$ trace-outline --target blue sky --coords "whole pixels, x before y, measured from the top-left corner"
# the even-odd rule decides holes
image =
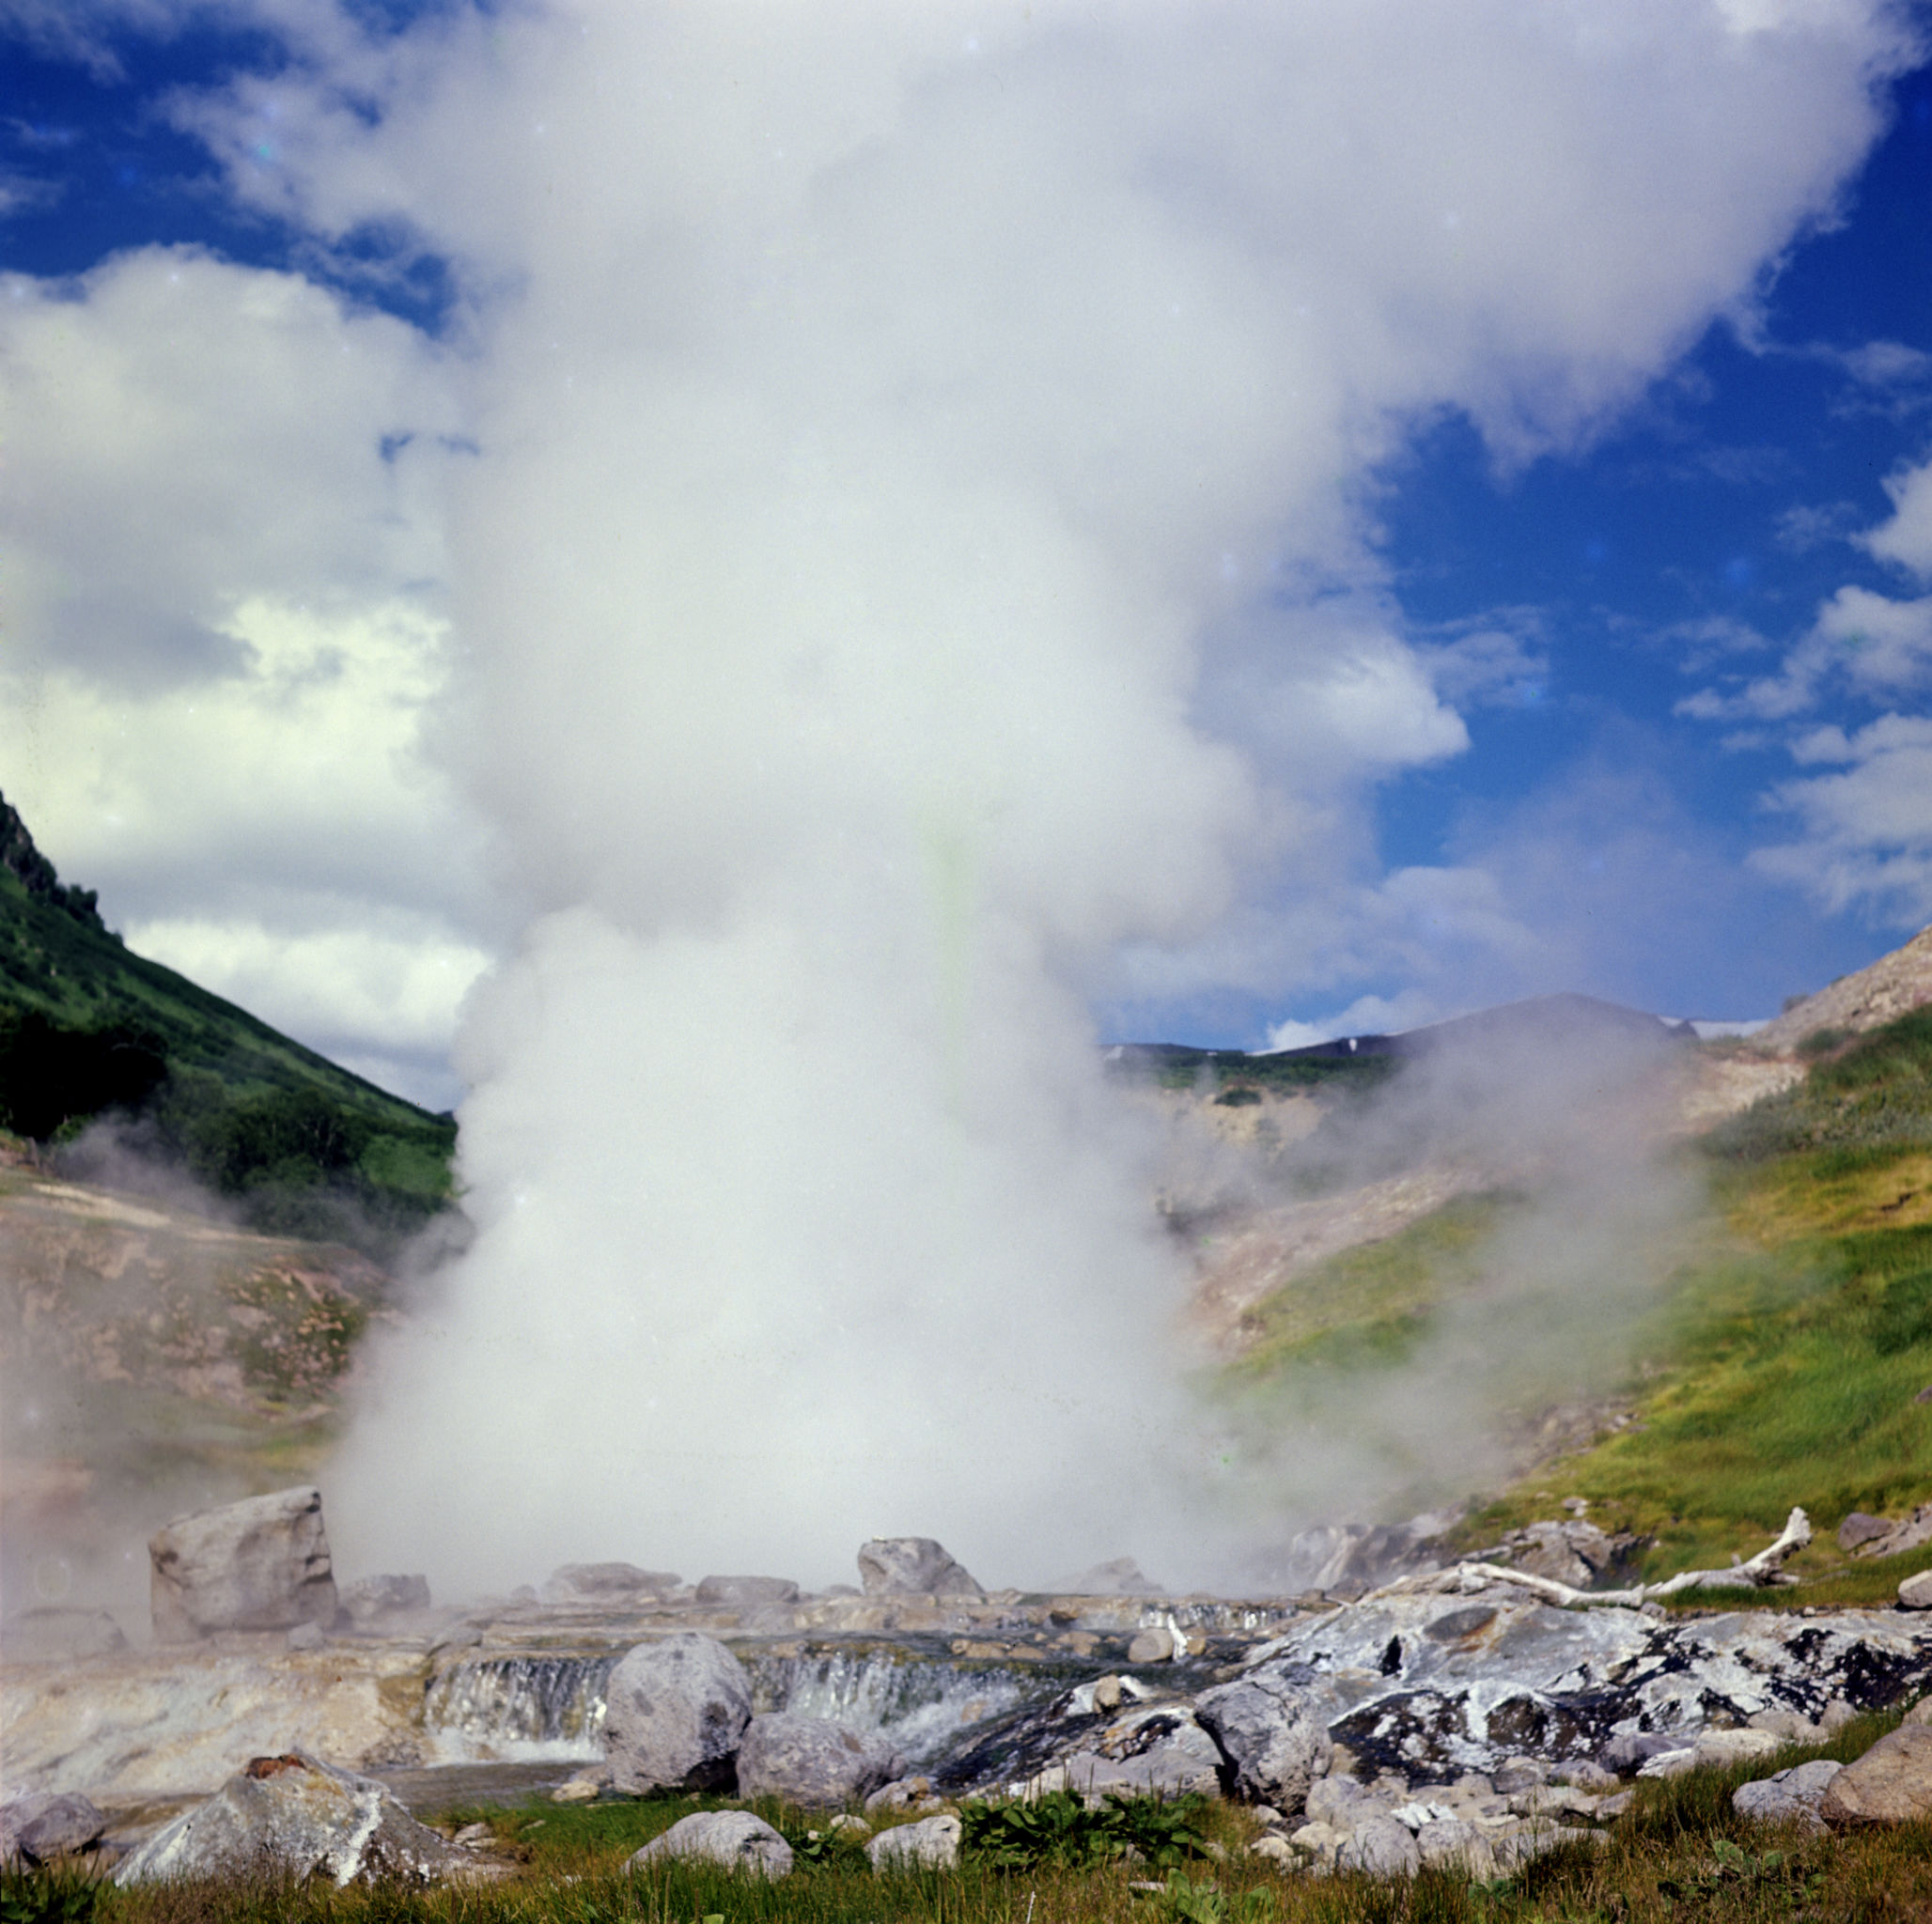
[[[1547,54],[1554,10],[1478,7],[1458,57],[1547,150],[1515,155],[1426,110],[1410,134],[1394,102],[1412,7],[1370,8],[1361,43],[1305,24],[1360,190],[1267,157],[1280,128],[1263,84],[1248,147],[1204,131],[1225,76],[1254,64],[1238,8],[1199,35],[1122,174],[1190,224],[1156,274],[1214,309],[1198,387],[1161,388],[1145,421],[1110,415],[1105,395],[1051,438],[991,374],[936,421],[1017,501],[1059,493],[1056,511],[1127,577],[1195,483],[1164,452],[1195,430],[1227,453],[1198,525],[1148,566],[1134,606],[1190,608],[1192,670],[1156,638],[1114,736],[1130,768],[1106,770],[1105,736],[1071,735],[1053,751],[1066,785],[1018,774],[1008,812],[1067,827],[1045,856],[1008,858],[1005,829],[907,802],[935,874],[958,858],[1083,997],[1102,1032],[1252,1047],[1416,1021],[1532,992],[1583,989],[1672,1014],[1763,1016],[1932,920],[1932,72],[1901,50],[1904,14],[1857,6],[1712,8],[1694,32],[1749,43],[1743,76],[1634,4],[1631,52]],[[18,529],[4,783],[65,873],[101,890],[136,943],[357,1065],[439,1104],[461,1092],[447,1054],[462,991],[535,918],[592,909],[646,935],[739,873],[735,735],[650,741],[664,785],[573,786],[571,744],[595,737],[604,702],[546,719],[481,620],[515,477],[493,467],[512,438],[520,291],[574,275],[585,301],[634,302],[637,339],[672,297],[615,292],[654,206],[621,193],[609,156],[722,193],[732,162],[643,129],[589,156],[530,160],[547,122],[548,36],[607,30],[609,8],[0,6],[0,225],[24,424],[9,430],[9,500]],[[1111,235],[1116,191],[1085,181],[1137,105],[1099,116],[1120,54],[1078,8],[1037,29],[997,8],[941,47],[879,138],[904,142],[889,193],[843,149],[818,177],[873,194],[849,229],[792,202],[751,215],[733,266],[700,260],[693,285],[740,286],[818,222],[779,300],[798,299],[796,386],[765,385],[771,344],[738,340],[720,388],[758,396],[789,436],[775,458],[899,431],[865,396],[848,416],[812,399],[843,353],[830,316],[865,331],[890,303],[878,292],[943,270],[1009,292],[973,321],[993,347],[1069,235]],[[1036,256],[976,240],[965,269],[918,252],[920,141],[981,140],[1075,180]],[[1684,80],[1658,145],[1681,147],[1675,179],[1573,168],[1536,209],[1509,199],[1649,61]],[[1398,220],[1441,176],[1464,197],[1428,228],[1495,240],[1480,288],[1394,238],[1359,258],[1352,228]],[[1046,635],[1013,673],[1033,717],[1114,700],[1083,629]],[[869,797],[815,760],[771,814],[773,846],[792,815],[865,821],[904,801],[897,763]],[[1085,151],[974,87],[980,62],[1098,107]],[[1186,847],[1146,861],[1147,901],[1067,879],[1119,865],[1161,840],[1136,815],[1169,767]],[[1547,314],[1510,223],[1602,224]],[[584,689],[711,711],[682,668],[659,683],[625,646],[577,660]],[[820,668],[739,644],[721,631],[717,689],[789,689],[787,731]],[[588,331],[558,350],[645,413],[675,384]],[[551,165],[575,180],[572,254],[518,197]],[[602,838],[569,825],[620,816],[654,845],[621,889]],[[1252,357],[1278,418],[1245,435],[1253,411],[1211,385]],[[748,485],[708,524],[722,554],[745,552]],[[911,684],[847,719],[864,734],[926,698]],[[1001,740],[1025,765],[1018,706],[959,726]],[[828,72],[856,27],[834,8],[819,33]],[[1115,458],[1136,466],[1123,506],[1092,475]],[[1139,337],[1118,345],[1123,393],[1154,353]],[[479,779],[506,741],[534,744],[504,781]],[[588,438],[557,457],[579,477],[607,458]],[[631,47],[629,83],[650,99],[655,58]],[[1283,346],[1308,314],[1359,318]],[[829,688],[865,684],[831,644]],[[1305,366],[1311,396],[1287,406],[1283,369]],[[157,321],[164,282],[194,314]]]

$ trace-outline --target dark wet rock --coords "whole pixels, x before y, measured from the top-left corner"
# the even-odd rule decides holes
[[[35,1663],[82,1658],[111,1653],[127,1648],[127,1640],[117,1620],[105,1609],[55,1605],[35,1606],[8,1618],[0,1629],[0,1653],[8,1662]]]
[[[909,1594],[984,1596],[982,1586],[936,1541],[927,1538],[872,1539],[860,1547],[857,1559],[864,1591],[867,1596]]]
[[[624,1561],[565,1564],[554,1571],[542,1587],[542,1601],[554,1604],[600,1604],[616,1606],[641,1601],[658,1601],[669,1597],[680,1588],[681,1578],[675,1573],[649,1571]]]
[[[89,1849],[99,1841],[107,1828],[107,1817],[86,1797],[72,1792],[28,1792],[0,1801],[0,1863],[39,1865]]]
[[[421,1575],[379,1575],[359,1579],[340,1590],[341,1608],[357,1629],[369,1630],[429,1608],[432,1602],[427,1578]]]
[[[669,1859],[702,1859],[773,1880],[787,1876],[793,1869],[793,1854],[778,1831],[750,1811],[724,1810],[695,1813],[683,1819],[628,1859],[626,1869],[633,1871]]]
[[[286,1880],[298,1883],[324,1875],[337,1885],[391,1879],[422,1884],[478,1874],[477,1861],[414,1820],[383,1785],[298,1750],[254,1760],[210,1798],[168,1824],[119,1866],[114,1882],[123,1885],[194,1878]]]
[[[1932,1677],[1932,1636],[1895,1613],[1846,1612],[1811,1618],[1758,1613],[1672,1621],[1625,1607],[1566,1611],[1528,1600],[1500,1584],[1465,1602],[1422,1592],[1378,1598],[1310,1620],[1262,1649],[1239,1683],[1270,1689],[1314,1716],[1366,1773],[1382,1769],[1426,1782],[1444,1782],[1466,1771],[1491,1773],[1508,1757],[1534,1757],[1550,1765],[1589,1759],[1628,1773],[1652,1752],[1694,1748],[1700,1734],[1778,1713],[1817,1720],[1838,1699],[1857,1709],[1880,1708],[1918,1693]]]
[[[176,1518],[149,1541],[151,1608],[155,1638],[162,1642],[191,1642],[221,1632],[286,1630],[304,1621],[332,1625],[339,1610],[319,1489],[297,1487]]]
[[[1169,1705],[1138,1711],[1097,1732],[1027,1783],[1032,1793],[1064,1788],[1092,1798],[1109,1793],[1172,1797],[1193,1792],[1215,1794],[1220,1789],[1225,1764],[1217,1744],[1184,1705]]]
[[[806,1808],[831,1808],[867,1795],[900,1777],[906,1760],[876,1736],[834,1720],[775,1713],[754,1716],[746,1727],[736,1758],[738,1793],[744,1798],[771,1794]]]
[[[630,1795],[665,1790],[729,1790],[733,1781],[733,1761],[752,1715],[751,1683],[736,1656],[718,1639],[696,1632],[682,1632],[633,1647],[617,1664],[606,1681],[602,1737],[615,1788]]]
[[[695,1590],[695,1602],[702,1606],[751,1606],[796,1603],[801,1595],[798,1584],[787,1579],[753,1575],[709,1575],[701,1580]]]

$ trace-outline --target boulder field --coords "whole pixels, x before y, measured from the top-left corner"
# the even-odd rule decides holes
[[[502,1725],[501,1694],[519,1679],[548,1704],[572,1691],[569,1719],[535,1733],[575,1777],[559,1799],[676,1792],[778,1796],[803,1808],[857,1807],[888,1825],[868,1846],[876,1863],[949,1861],[959,1831],[947,1803],[965,1795],[1208,1792],[1250,1804],[1268,1828],[1258,1848],[1285,1864],[1401,1870],[1449,1860],[1493,1869],[1619,1814],[1630,1778],[1765,1757],[1766,1776],[1738,1795],[1745,1814],[1839,1828],[1932,1814],[1932,1725],[1911,1720],[1849,1767],[1768,1768],[1784,1746],[1818,1740],[1859,1712],[1917,1702],[1932,1686],[1932,1619],[1912,1608],[1666,1614],[1655,1604],[1565,1608],[1485,1565],[1403,1582],[1349,1602],[988,1593],[930,1539],[876,1540],[859,1557],[865,1589],[812,1596],[783,1578],[711,1577],[697,1585],[630,1565],[566,1565],[542,1590],[461,1610],[432,1608],[420,1578],[370,1578],[336,1593],[312,1491],[171,1524],[155,1538],[156,1626],[185,1640],[55,1657],[2,1644],[8,1852],[118,1847],[127,1878],[284,1857],[336,1878],[466,1876],[475,1865],[411,1823],[381,1777],[492,1754],[533,1734]],[[704,1854],[783,1876],[785,1861],[750,1819],[735,1825],[687,1821],[651,1848],[660,1855]],[[156,1799],[190,1806],[156,1836]],[[336,1829],[369,1847],[343,1857]]]

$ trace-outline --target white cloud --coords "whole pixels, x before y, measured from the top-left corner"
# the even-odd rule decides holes
[[[268,673],[235,608],[289,609],[335,580],[363,616],[444,561],[400,489],[428,440],[371,468],[373,400],[430,432],[452,388],[480,453],[450,475],[450,617],[464,652],[440,708],[439,749],[545,912],[464,1028],[466,1169],[481,1226],[455,1330],[415,1358],[390,1420],[366,1432],[342,1540],[494,1580],[622,1527],[612,1553],[701,1559],[748,1554],[741,1493],[758,1476],[757,1549],[812,1577],[874,1528],[934,1528],[996,1581],[1074,1558],[1198,1544],[1202,1512],[1151,1471],[1201,1461],[1164,1385],[1175,1275],[1144,1236],[1137,1181],[1100,1151],[1078,994],[1118,944],[1201,941],[1251,862],[1285,898],[1369,893],[1307,940],[1424,956],[1447,930],[1474,974],[1539,941],[1492,863],[1375,877],[1364,794],[1379,776],[1455,755],[1467,738],[1454,703],[1495,687],[1498,649],[1420,658],[1385,619],[1373,477],[1417,420],[1463,410],[1506,462],[1578,442],[1638,393],[1833,199],[1879,122],[1876,90],[1898,37],[1876,7],[1320,4],[1098,13],[1080,6],[643,8],[600,3],[434,16],[380,45],[320,7],[303,60],[181,108],[226,163],[235,193],[333,243],[372,222],[399,223],[451,256],[468,290],[460,376],[419,343],[265,279],[261,340],[293,343],[273,383],[241,373],[244,418],[276,429],[187,468],[180,507],[106,471],[94,537],[85,458],[35,540],[58,559],[128,535],[139,566],[108,551],[103,619],[81,623],[41,565],[33,619],[126,673],[150,607],[176,610],[175,679],[203,690]],[[210,349],[248,308],[231,281],[193,334],[110,330],[117,352],[163,357],[129,392],[136,475],[199,440]],[[310,860],[306,789],[264,768],[263,843]],[[573,1439],[622,1466],[622,1497],[553,1481]],[[248,516],[231,477],[273,500],[273,451],[290,462],[296,511]],[[1255,918],[1277,985],[1293,917],[1277,901]],[[352,339],[397,386],[323,375]],[[289,712],[326,699],[320,660],[287,679]],[[407,833],[384,874],[418,876],[435,831]],[[400,1501],[383,1463],[435,1435]],[[119,311],[112,278],[88,288],[77,318]],[[555,1426],[540,1453],[500,1407]]]
[[[1837,733],[1805,739],[1800,760],[1842,762],[1842,771],[1786,782],[1772,790],[1771,804],[1797,818],[1800,832],[1796,840],[1757,850],[1751,859],[1761,873],[1801,887],[1832,913],[1856,905],[1889,921],[1918,925],[1932,920],[1932,719],[1893,714],[1882,717],[1848,737]]]
[[[1932,460],[1915,467],[1909,467],[1888,478],[1884,486],[1894,506],[1892,518],[1860,538],[1860,545],[1880,559],[1893,561],[1923,577],[1932,576]]]

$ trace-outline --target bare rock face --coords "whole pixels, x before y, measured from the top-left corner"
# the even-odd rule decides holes
[[[382,1575],[362,1578],[343,1589],[340,1601],[345,1611],[357,1629],[373,1629],[429,1608],[432,1601],[426,1576],[419,1575]]]
[[[1328,1770],[1332,1746],[1321,1722],[1293,1690],[1269,1678],[1252,1682],[1239,1681],[1205,1693],[1193,1704],[1195,1719],[1209,1732],[1225,1760],[1235,1794],[1245,1801],[1267,1805],[1289,1816],[1301,1811],[1313,1783]]]
[[[682,1632],[632,1648],[612,1671],[606,1686],[606,1713],[602,1734],[614,1789],[631,1795],[663,1790],[698,1791],[729,1790],[734,1779],[734,1761],[752,1714],[750,1682],[737,1657],[720,1640],[698,1632]]]
[[[319,1490],[301,1486],[177,1518],[150,1540],[152,1628],[158,1642],[191,1642],[220,1632],[286,1630],[304,1621],[332,1626],[339,1608]]]
[[[797,1603],[800,1595],[799,1586],[791,1580],[754,1575],[708,1575],[696,1586],[695,1602],[703,1606],[745,1606]]]
[[[935,1540],[920,1538],[872,1539],[860,1547],[857,1559],[864,1591],[867,1596],[907,1594],[984,1596],[983,1587]]]
[[[100,1839],[107,1828],[107,1818],[90,1800],[77,1793],[26,1792],[0,1802],[0,1864],[11,1867],[21,1863],[42,1864],[86,1849]]]
[[[1906,1722],[1832,1777],[1818,1805],[1819,1814],[1834,1828],[1895,1823],[1932,1817],[1932,1725]]]
[[[833,1808],[851,1799],[862,1799],[896,1778],[906,1767],[904,1758],[878,1740],[835,1720],[779,1713],[754,1716],[744,1731],[736,1761],[739,1795],[747,1798],[771,1794],[807,1808]]]
[[[204,1803],[175,1820],[121,1864],[114,1878],[121,1885],[191,1878],[304,1880],[325,1875],[338,1886],[390,1878],[424,1884],[476,1872],[476,1861],[414,1820],[380,1782],[333,1766],[300,1750],[256,1759]]]
[[[59,1606],[40,1606],[16,1614],[0,1626],[0,1652],[8,1662],[39,1663],[109,1654],[126,1648],[126,1639],[116,1619],[106,1609]]]
[[[790,1848],[773,1827],[749,1811],[726,1810],[696,1813],[684,1818],[628,1859],[626,1870],[635,1870],[670,1859],[703,1859],[774,1880],[789,1875],[795,1862]]]

